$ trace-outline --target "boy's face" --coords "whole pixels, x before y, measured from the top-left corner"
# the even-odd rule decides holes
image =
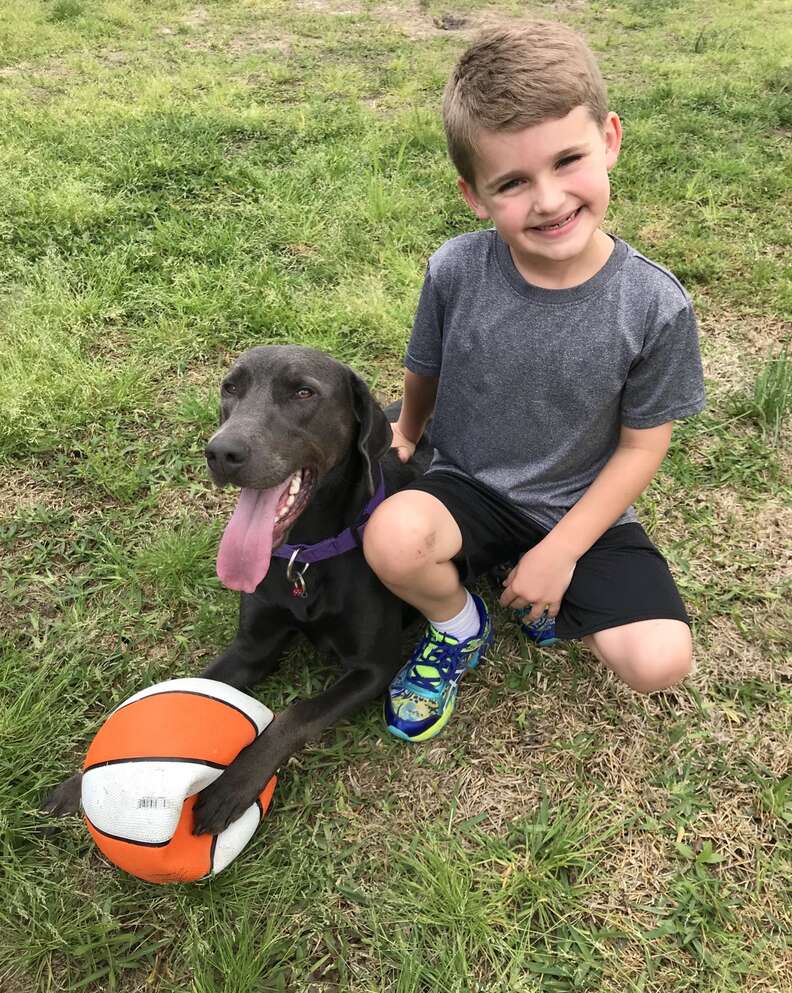
[[[616,162],[621,142],[621,126],[617,116],[611,112],[601,128],[584,106],[578,106],[563,118],[551,120],[514,132],[485,131],[479,137],[475,188],[460,177],[459,187],[468,204],[480,219],[491,219],[500,235],[509,245],[516,265],[525,273],[547,274],[558,268],[572,273],[576,264],[585,269],[586,262],[595,250],[596,236],[609,202],[609,171]]]

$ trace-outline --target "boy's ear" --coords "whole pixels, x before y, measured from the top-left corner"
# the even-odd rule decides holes
[[[606,118],[603,130],[603,134],[605,142],[606,160],[606,166],[609,171],[613,168],[617,161],[622,140],[622,129],[619,117],[613,112],[609,112]]]
[[[473,186],[462,177],[458,177],[458,187],[463,197],[470,208],[480,221],[490,218],[489,212],[479,199]]]

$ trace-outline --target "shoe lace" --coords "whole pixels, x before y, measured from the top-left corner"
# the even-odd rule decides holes
[[[445,682],[454,680],[460,657],[459,642],[446,640],[441,633],[431,629],[426,635],[406,676],[405,684],[408,689],[437,693]],[[419,672],[419,669],[433,668],[436,673]]]

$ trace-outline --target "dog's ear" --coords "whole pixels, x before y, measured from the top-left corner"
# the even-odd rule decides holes
[[[374,398],[363,380],[350,370],[350,383],[354,415],[359,423],[357,446],[363,457],[367,475],[370,495],[374,494],[378,480],[375,481],[374,466],[388,450],[391,445],[392,437],[391,427],[381,407]]]

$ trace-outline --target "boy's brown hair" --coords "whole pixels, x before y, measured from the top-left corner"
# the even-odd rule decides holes
[[[443,119],[450,157],[459,175],[475,188],[474,161],[479,130],[514,131],[564,117],[576,107],[586,105],[597,124],[603,124],[608,113],[607,90],[593,55],[580,35],[560,23],[536,20],[511,27],[492,30],[482,35],[460,58],[445,88],[443,100]]]

